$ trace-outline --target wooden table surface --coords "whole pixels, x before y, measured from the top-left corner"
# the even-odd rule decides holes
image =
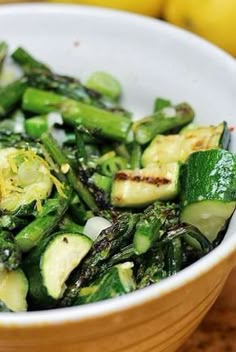
[[[234,269],[230,276],[224,289],[220,297],[199,328],[179,352],[236,352],[236,269]]]

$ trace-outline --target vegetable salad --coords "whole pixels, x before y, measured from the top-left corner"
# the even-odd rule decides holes
[[[120,296],[151,285],[179,272],[208,253],[222,241],[230,218],[235,210],[236,200],[236,156],[228,150],[232,134],[225,120],[214,126],[200,126],[193,123],[195,112],[186,101],[176,104],[165,98],[157,97],[148,115],[138,121],[133,119],[133,113],[121,106],[122,88],[118,80],[106,72],[94,72],[84,84],[78,78],[59,75],[20,46],[10,56],[21,71],[21,76],[9,83],[0,80],[0,311],[9,312],[58,308],[91,303]],[[7,43],[0,42],[0,77],[4,77],[8,47]]]

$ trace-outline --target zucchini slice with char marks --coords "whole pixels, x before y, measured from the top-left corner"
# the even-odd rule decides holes
[[[77,233],[57,233],[41,241],[35,249],[30,252],[24,263],[25,271],[28,277],[30,286],[29,291],[32,303],[36,306],[47,308],[55,304],[55,301],[61,298],[66,288],[66,284],[65,283],[71,273],[79,264],[91,248],[92,242],[88,237]]]
[[[211,242],[215,240],[219,232],[224,229],[225,225],[235,209],[236,203],[236,155],[224,150],[214,149],[213,150],[197,152],[192,154],[189,158],[187,163],[183,167],[181,179],[181,191],[182,205],[181,220],[186,223],[196,226]]]
[[[170,164],[157,165],[147,168],[135,170],[123,170],[117,173],[113,183],[111,197],[112,204],[118,207],[143,207],[157,200],[171,200],[177,196],[179,189],[179,177],[180,163],[168,163]]]
[[[181,134],[175,135],[158,135],[146,149],[142,156],[142,165],[145,167],[150,164],[157,162],[165,163],[178,161],[185,162],[191,153],[202,150],[205,150],[219,148],[227,149],[229,145],[230,139],[230,133],[226,121],[217,126],[199,127],[190,129],[186,128]]]

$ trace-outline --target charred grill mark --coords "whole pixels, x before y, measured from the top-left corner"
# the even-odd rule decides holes
[[[193,149],[196,150],[198,150],[205,147],[205,141],[203,140],[199,140],[193,145]]]
[[[171,182],[170,180],[166,178],[154,177],[147,176],[133,175],[122,172],[118,172],[115,177],[115,180],[120,181],[128,181],[139,182],[143,182],[151,184],[158,186],[170,184]]]

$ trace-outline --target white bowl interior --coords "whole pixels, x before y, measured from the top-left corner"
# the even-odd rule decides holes
[[[159,21],[112,11],[85,7],[37,5],[3,6],[0,11],[0,31],[1,39],[7,40],[10,44],[12,49],[20,45],[50,65],[58,72],[73,75],[84,80],[92,71],[103,70],[112,73],[122,82],[124,90],[123,105],[133,111],[137,118],[150,113],[152,109],[154,98],[158,96],[167,97],[177,103],[181,101],[188,101],[193,105],[197,113],[196,121],[205,124],[216,124],[224,120],[228,121],[230,126],[235,126],[236,106],[235,102],[236,86],[236,64],[233,59],[218,49],[194,36]],[[236,216],[234,216],[227,234],[227,238],[222,246],[221,255],[226,255],[228,251],[236,249]],[[171,281],[179,280],[194,273],[191,267],[187,274],[181,273],[170,280],[162,283],[168,288]],[[206,260],[212,259],[212,265],[221,253],[216,250]],[[232,150],[236,150],[235,137],[232,143]],[[154,292],[154,288],[150,288],[150,293]]]

